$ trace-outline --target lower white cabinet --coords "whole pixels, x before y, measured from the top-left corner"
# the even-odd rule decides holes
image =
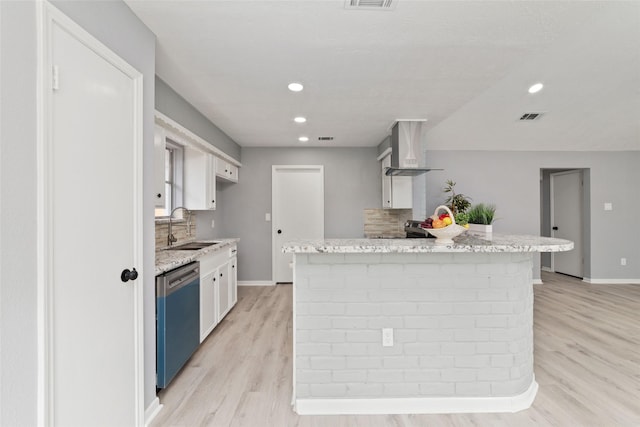
[[[237,274],[236,270],[237,260],[237,246],[233,245],[221,250],[204,255],[199,258],[200,266],[200,338],[201,342],[208,336],[218,323],[224,318],[237,302]]]

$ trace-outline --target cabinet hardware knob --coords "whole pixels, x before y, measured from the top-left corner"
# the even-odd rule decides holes
[[[554,230],[558,230],[558,228],[559,227],[555,226],[551,228]]]
[[[157,196],[157,198],[161,198],[162,197],[161,193],[158,193]]]
[[[282,234],[282,230],[280,229],[278,229],[277,232],[278,234]]]
[[[121,280],[122,282],[126,282],[130,280],[133,281],[137,279],[138,275],[138,273],[134,267],[131,271],[128,269],[124,269],[121,274]]]

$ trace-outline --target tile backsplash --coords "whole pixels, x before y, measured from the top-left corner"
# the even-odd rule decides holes
[[[176,219],[172,220],[172,233],[178,240],[172,244],[177,245],[186,241],[194,240],[196,235],[196,214],[192,211],[190,221],[182,219]],[[164,248],[168,246],[168,230],[169,224],[168,219],[160,219],[155,221],[155,245],[156,249]]]
[[[412,209],[364,209],[364,233],[367,238],[381,238],[405,237],[404,225],[406,221],[412,219]]]

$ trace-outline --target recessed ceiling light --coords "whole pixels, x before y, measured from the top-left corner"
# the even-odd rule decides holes
[[[543,88],[543,84],[541,83],[537,83],[533,85],[528,89],[529,94],[533,94],[538,92]]]
[[[302,136],[297,139],[301,142],[308,142],[309,138],[305,136]]]
[[[303,86],[301,83],[293,82],[288,85],[288,89],[291,91],[296,92],[302,91],[303,90]]]
[[[308,120],[304,117],[300,116],[297,117],[295,117],[294,120],[296,123],[304,123]]]

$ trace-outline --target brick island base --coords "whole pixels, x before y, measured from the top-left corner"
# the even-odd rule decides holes
[[[533,325],[532,252],[474,253],[296,253],[294,260],[294,408],[300,414],[378,414],[488,412],[513,412],[528,408],[534,400],[538,388],[533,371]],[[393,346],[382,346],[382,328],[392,328]]]

